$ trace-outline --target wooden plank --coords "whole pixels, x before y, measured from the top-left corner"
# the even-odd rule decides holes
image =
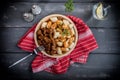
[[[12,0],[9,2],[48,2],[46,3],[51,2],[66,2],[68,0]],[[112,1],[113,0],[72,0],[75,2],[116,2],[116,0]]]
[[[120,37],[119,34],[120,30],[118,29],[101,29],[103,28],[98,29],[94,28],[90,28],[92,31],[98,43],[99,46],[100,47],[91,53],[114,53],[119,54],[120,50],[120,40],[119,42]],[[1,35],[0,41],[0,45],[1,43],[0,48],[0,52],[25,52],[23,51],[19,48],[17,47],[17,43],[19,40],[26,32],[29,28],[18,28],[14,27],[16,28],[0,28],[0,37]]]
[[[6,54],[8,53],[4,53],[0,54],[0,65],[1,63],[0,69],[0,73],[2,73],[2,71],[6,72],[8,73],[2,74],[0,75],[5,75],[8,77],[6,78],[13,79],[18,79],[18,78],[22,80],[25,79],[37,79],[54,80],[60,80],[58,79],[67,80],[65,79],[70,80],[74,80],[72,79],[78,80],[83,78],[85,79],[102,78],[100,79],[107,78],[111,78],[117,76],[119,76],[120,72],[119,73],[120,68],[120,64],[119,63],[120,59],[120,55],[110,54],[90,54],[88,58],[88,60],[86,64],[82,64],[76,63],[71,65],[68,70],[65,74],[57,75],[50,73],[45,72],[43,71],[36,74],[34,74],[31,72],[31,68],[30,65],[35,56],[33,56],[27,59],[13,67],[9,69],[7,68],[8,66],[26,55],[28,54],[24,53],[20,53],[14,54],[15,53]]]
[[[118,8],[113,4],[110,5],[112,6],[108,11],[108,16],[104,19],[106,20],[102,20],[102,21],[94,19],[92,15],[92,11],[93,5],[96,3],[77,3],[73,4],[75,5],[75,10],[73,12],[69,13],[70,12],[65,12],[65,8],[64,3],[35,3],[39,5],[42,9],[42,11],[40,15],[35,16],[34,21],[33,21],[29,23],[25,21],[24,21],[23,17],[23,13],[25,12],[29,12],[31,8],[31,7],[34,3],[26,3],[22,2],[20,3],[11,3],[8,8],[3,12],[5,12],[3,16],[2,17],[0,24],[0,27],[32,27],[30,26],[36,23],[40,21],[39,20],[48,15],[51,14],[57,13],[67,15],[73,15],[80,18],[87,24],[91,27],[107,27],[105,28],[118,27],[119,25],[119,14],[117,15],[118,11],[119,12],[116,8]],[[58,5],[56,6],[54,8],[54,5]]]

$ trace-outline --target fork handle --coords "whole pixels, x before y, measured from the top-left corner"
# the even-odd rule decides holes
[[[30,54],[17,61],[8,67],[9,68],[13,67],[14,66],[24,60],[31,56],[33,53],[30,53]]]

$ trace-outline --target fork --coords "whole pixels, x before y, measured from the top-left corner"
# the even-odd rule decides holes
[[[10,68],[21,62],[26,59],[32,55],[33,55],[34,52],[37,56],[38,52],[45,50],[44,46],[40,46],[36,48],[33,50],[33,52],[19,60],[14,63],[7,68]]]

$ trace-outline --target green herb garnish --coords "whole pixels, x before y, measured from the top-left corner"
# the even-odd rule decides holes
[[[64,29],[62,33],[62,36],[66,36],[65,35],[69,36],[70,34],[69,30],[68,29]]]
[[[68,0],[65,4],[65,8],[66,6],[65,11],[72,12],[74,9],[73,0]]]

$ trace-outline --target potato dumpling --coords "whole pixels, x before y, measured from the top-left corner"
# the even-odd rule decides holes
[[[74,45],[75,43],[74,42],[69,46],[70,50]]]
[[[65,25],[69,25],[70,24],[68,20],[63,20],[63,22]]]
[[[57,53],[60,54],[62,54],[61,48],[59,46],[57,49]]]
[[[43,28],[47,27],[47,22],[43,22],[41,28]]]
[[[57,42],[58,47],[59,46],[63,46],[63,42]]]
[[[56,17],[52,17],[49,19],[53,22],[55,22],[59,19]]]
[[[60,37],[60,33],[55,31],[54,36],[54,38]]]

